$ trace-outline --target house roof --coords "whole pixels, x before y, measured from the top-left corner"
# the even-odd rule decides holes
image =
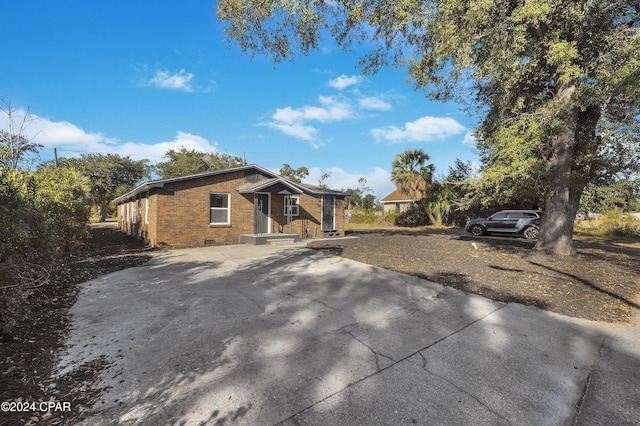
[[[392,193],[381,199],[380,203],[385,203],[406,202],[413,202],[410,198],[403,194],[400,188],[396,188],[396,190],[392,192]]]
[[[243,193],[268,192],[274,192],[280,194],[291,194],[293,193],[298,194],[303,193],[303,190],[299,188],[293,183],[282,177],[272,178],[260,180],[252,183],[247,183],[242,185],[237,188],[238,192]]]
[[[303,183],[297,183],[296,185],[303,188],[304,191],[316,195],[327,195],[344,196],[349,195],[345,193],[345,192],[322,187]]]
[[[153,188],[161,188],[170,183],[235,172],[242,171],[255,170],[268,178],[246,183],[237,188],[240,193],[251,193],[264,191],[269,192],[274,191],[278,193],[283,193],[287,192],[299,194],[305,192],[314,195],[326,194],[340,196],[347,196],[343,192],[319,187],[312,185],[295,183],[270,171],[255,164],[226,169],[209,171],[171,178],[148,181],[136,187],[130,191],[114,199],[113,202],[116,204],[132,198],[141,193],[146,192]]]

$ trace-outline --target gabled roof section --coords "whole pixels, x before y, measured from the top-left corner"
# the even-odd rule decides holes
[[[413,202],[410,198],[403,194],[400,188],[395,188],[397,189],[390,194],[380,200],[381,203],[404,202]]]
[[[282,177],[265,179],[256,182],[243,184],[237,188],[239,193],[271,192],[281,194],[299,194],[303,193],[302,189],[298,188],[295,184]]]
[[[165,184],[204,177],[212,176],[240,171],[255,170],[271,178],[278,178],[278,175],[266,169],[254,164],[227,169],[210,171],[171,178],[148,181],[140,185],[128,192],[113,200],[113,202],[117,204],[126,200],[132,198],[141,193],[146,192],[153,188],[162,188]]]
[[[307,184],[303,183],[297,183],[296,185],[302,188],[304,192],[308,193],[312,195],[327,195],[344,196],[349,195],[344,192],[330,189],[314,185]]]

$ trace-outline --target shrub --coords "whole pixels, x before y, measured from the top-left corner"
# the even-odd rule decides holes
[[[349,223],[356,224],[372,224],[375,222],[376,216],[374,211],[357,211],[349,216]]]
[[[430,222],[427,215],[422,208],[416,205],[410,206],[410,208],[396,216],[394,224],[397,226],[410,227],[414,227],[428,225]]]
[[[608,221],[603,224],[604,232],[607,235],[613,236],[632,237],[640,237],[640,223],[636,222],[628,223],[622,223],[615,221]]]
[[[46,169],[35,173],[12,169],[2,168],[0,172],[0,221],[3,225],[0,229],[0,332],[10,334],[24,321],[28,320],[33,308],[32,297],[39,288],[49,284],[49,273],[57,252],[66,251],[83,241],[88,235],[88,223],[90,207],[81,184],[80,178],[76,173],[66,169]]]

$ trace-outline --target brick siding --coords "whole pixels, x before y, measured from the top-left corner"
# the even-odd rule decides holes
[[[143,239],[152,246],[192,247],[208,244],[222,245],[238,243],[240,234],[252,234],[254,230],[254,194],[241,194],[236,191],[239,186],[246,183],[245,173],[240,171],[194,178],[186,180],[166,183],[163,188],[153,188],[148,192],[136,195],[135,200],[128,200],[118,205],[118,226],[128,233]],[[284,195],[270,194],[270,229],[272,233],[292,233],[304,238],[321,236],[321,197],[304,194],[298,194],[300,209],[299,216],[294,216],[289,226],[284,213]],[[230,225],[210,225],[210,193],[224,193],[230,195]],[[344,235],[344,208],[343,197],[336,197],[335,210],[337,231]],[[145,205],[147,196],[149,200],[149,224],[145,223]],[[136,223],[131,222],[132,202],[136,204]]]

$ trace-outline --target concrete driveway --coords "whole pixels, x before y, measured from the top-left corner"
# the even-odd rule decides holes
[[[101,373],[99,386],[108,386],[86,424],[288,424],[361,424],[498,425],[631,424],[639,420],[637,327],[613,327],[564,317],[516,304],[499,303],[427,281],[307,249],[301,244],[283,247],[245,245],[176,250],[157,255],[145,265],[106,275],[86,283],[72,314],[73,328],[59,372],[103,355],[112,364]]]

